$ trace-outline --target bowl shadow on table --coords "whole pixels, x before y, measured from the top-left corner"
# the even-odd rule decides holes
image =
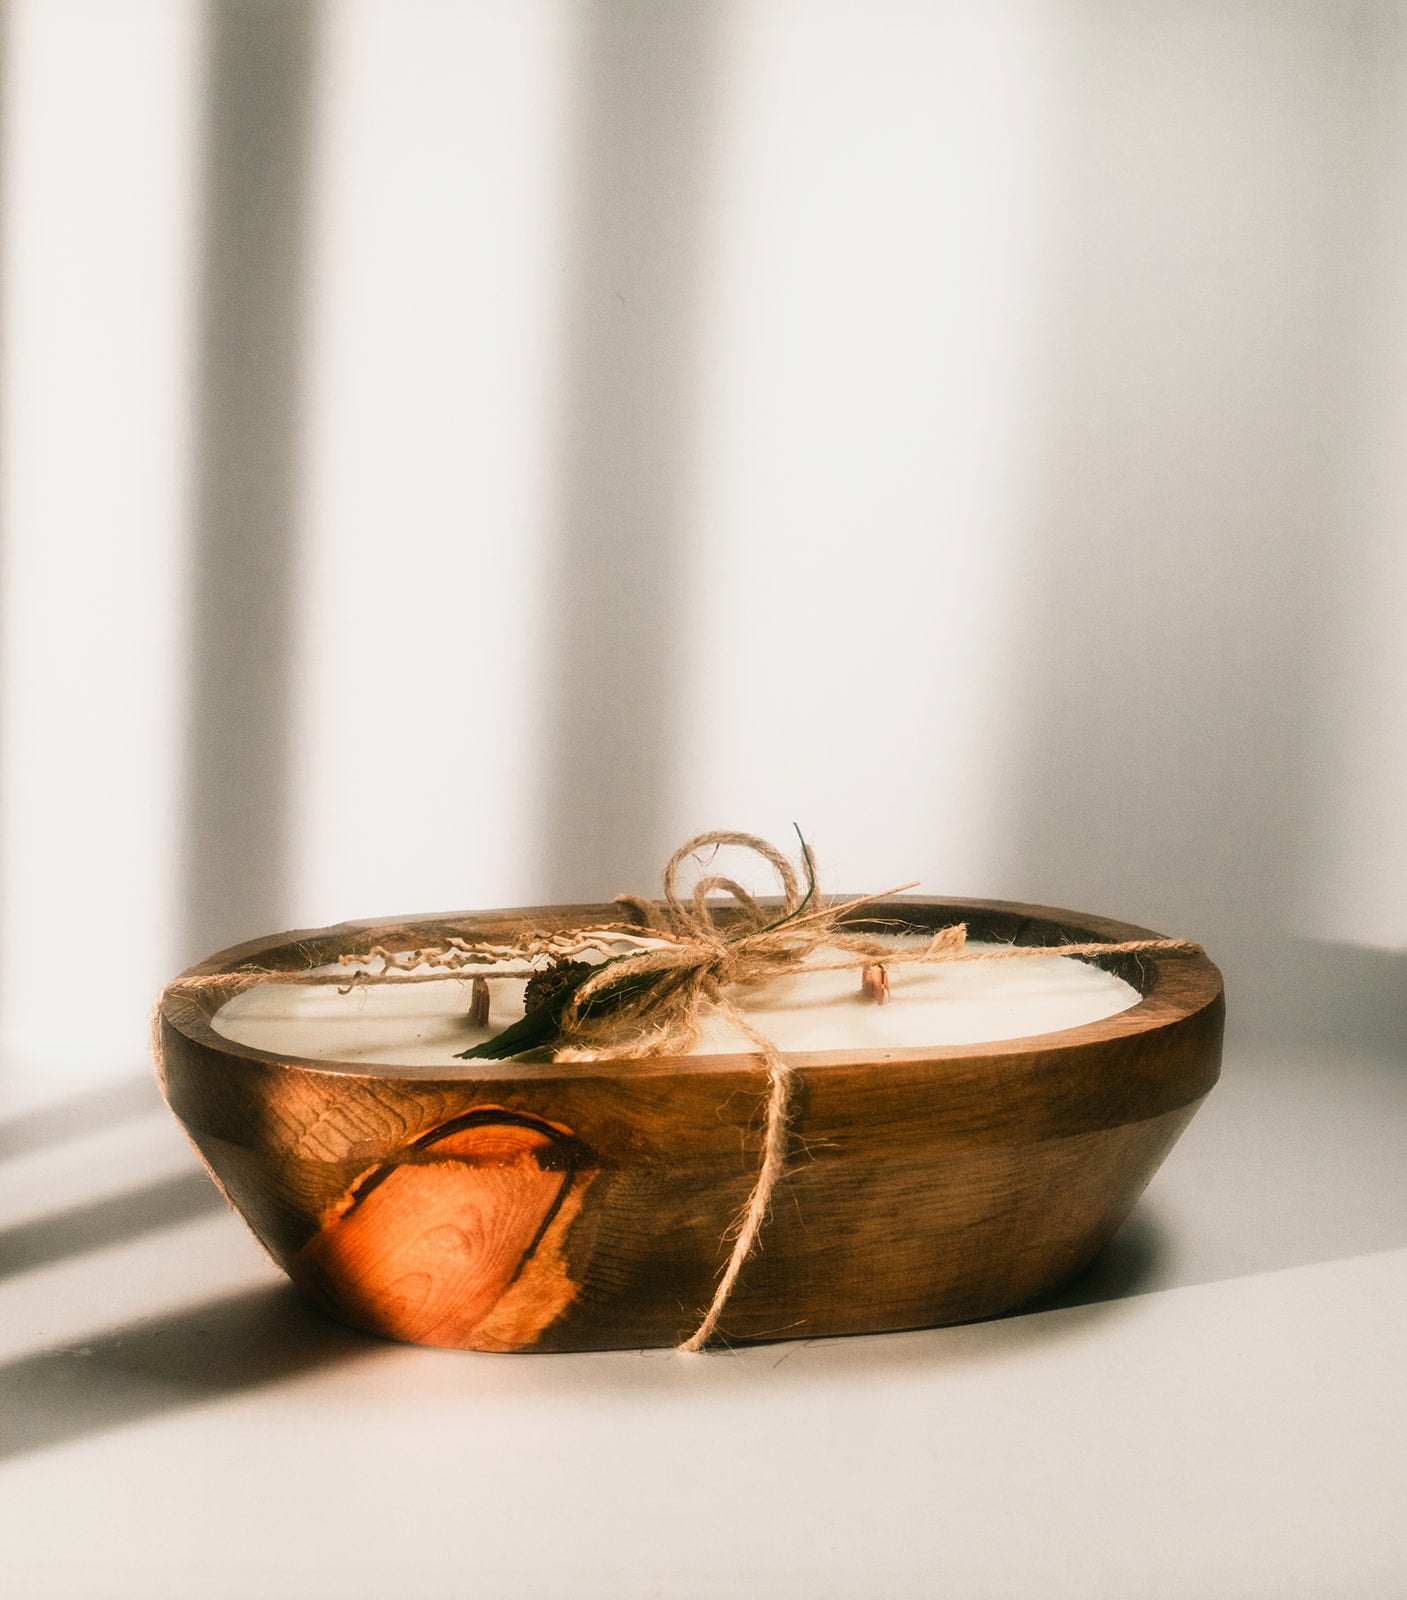
[[[385,1352],[433,1364],[435,1382],[444,1380],[443,1363],[453,1364],[459,1389],[555,1391],[617,1392],[626,1402],[699,1378],[733,1388],[771,1381],[771,1374],[802,1348],[809,1350],[811,1376],[836,1364],[862,1373],[997,1355],[1025,1337],[1019,1314],[969,1328],[987,1330],[986,1338],[952,1340],[952,1329],[862,1338],[781,1342],[720,1350],[700,1359],[678,1358],[671,1351],[613,1352],[604,1357],[475,1355],[398,1346],[343,1327],[310,1308],[290,1285],[279,1284],[233,1295],[22,1357],[0,1368],[0,1460],[13,1458]],[[1135,1217],[1088,1271],[1060,1293],[1027,1310],[1087,1306],[1140,1291],[1143,1277],[1161,1247],[1153,1219]],[[1042,1319],[1048,1338],[1059,1319]]]
[[[1100,1254],[1078,1275],[1037,1300],[985,1322],[854,1338],[784,1339],[688,1360],[665,1350],[588,1355],[499,1356],[397,1346],[342,1328],[304,1305],[290,1286],[278,1285],[206,1304],[15,1361],[0,1370],[0,1459],[377,1354],[410,1363],[410,1384],[450,1384],[457,1392],[575,1396],[585,1390],[629,1405],[677,1389],[732,1390],[874,1378],[996,1363],[1035,1344],[1076,1337],[1118,1315],[1121,1302],[1169,1289],[1332,1260],[1407,1244],[1407,1208],[1374,1195],[1330,1208],[1333,1191],[1382,1190],[1399,1170],[1407,1080],[1399,1061],[1277,1049],[1244,1061],[1234,1052],[1225,1083],[1196,1120],[1174,1159]],[[1270,1139],[1273,1161],[1248,1176],[1245,1154]],[[1333,1109],[1342,1123],[1337,1141],[1322,1149]]]
[[[1047,1312],[1101,1304],[1147,1293],[1163,1286],[1172,1252],[1170,1232],[1152,1207],[1142,1202],[1092,1261],[1069,1280],[1028,1303],[993,1320],[1000,1321]]]
[[[1009,1311],[977,1321],[873,1335],[793,1341],[773,1345],[738,1347],[758,1376],[768,1374],[804,1351],[806,1359],[794,1372],[845,1369],[853,1373],[882,1375],[893,1371],[983,1364],[1000,1360],[1025,1346],[1077,1335],[1097,1319],[1113,1313],[1115,1303],[1162,1288],[1172,1251],[1169,1231],[1153,1209],[1142,1202],[1090,1264],[1055,1288]]]
[[[1038,1343],[1073,1337],[1117,1315],[1120,1302],[1160,1291],[1407,1245],[1407,1209],[1400,1186],[1407,1093],[1400,1032],[1388,1052],[1375,1034],[1365,1055],[1298,1042],[1229,1053],[1227,1076],[1149,1192],[1086,1270],[1037,1300],[986,1322],[863,1337],[776,1341],[686,1360],[665,1349],[591,1356],[501,1356],[398,1347],[336,1325],[305,1305],[290,1285],[278,1284],[204,1303],[17,1359],[0,1368],[0,1460],[356,1361],[400,1358],[428,1375],[408,1380],[473,1392],[612,1396],[629,1405],[681,1387],[736,1390],[984,1365]],[[28,1267],[222,1206],[212,1185],[192,1172],[120,1196],[110,1217],[91,1207],[39,1222],[15,1237]],[[145,1074],[0,1123],[0,1161],[160,1108],[155,1086]],[[1271,1157],[1250,1174],[1246,1154],[1268,1144]]]

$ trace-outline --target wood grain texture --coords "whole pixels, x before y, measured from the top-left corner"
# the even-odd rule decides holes
[[[755,1182],[768,1081],[758,1057],[740,1054],[574,1064],[448,1061],[442,1073],[273,1057],[216,1035],[208,1020],[229,995],[218,988],[162,1000],[163,1092],[223,1190],[303,1292],[335,1317],[375,1332],[420,1343],[496,1351],[613,1348],[674,1344],[697,1324],[728,1253],[727,1233]],[[892,1330],[991,1316],[1043,1294],[1089,1261],[1113,1234],[1219,1074],[1223,1010],[1221,975],[1204,955],[1105,957],[1144,997],[1126,1012],[1073,1029],[998,1044],[790,1055],[797,1076],[787,1164],[759,1250],[747,1264],[722,1322],[729,1341]],[[222,973],[250,964],[298,969],[377,943],[421,945],[450,934],[479,937],[609,918],[614,908],[574,906],[380,921],[277,936],[225,951],[192,971]],[[1037,906],[898,898],[885,908],[918,928],[967,921],[972,937],[1030,944],[1144,938],[1148,930]]]

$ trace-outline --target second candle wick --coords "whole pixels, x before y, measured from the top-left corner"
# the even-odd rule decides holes
[[[876,1004],[883,1004],[889,1002],[891,998],[889,975],[885,966],[879,963],[873,963],[863,969],[861,984],[862,995]]]

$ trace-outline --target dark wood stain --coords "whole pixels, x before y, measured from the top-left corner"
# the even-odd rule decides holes
[[[1117,1228],[1219,1074],[1224,1005],[1220,973],[1202,954],[1100,958],[1141,992],[1140,1003],[1115,1016],[1060,1032],[986,1045],[791,1054],[797,1074],[789,1157],[760,1249],[748,1263],[722,1323],[730,1341],[889,1330],[988,1317],[1043,1295],[1089,1262]],[[565,1175],[510,1281],[519,1307],[511,1336],[436,1332],[436,1342],[541,1350],[635,1347],[675,1343],[699,1320],[727,1254],[727,1232],[755,1182],[767,1085],[759,1058],[744,1054],[585,1063],[474,1062],[462,1076],[448,1059],[442,1074],[270,1056],[224,1039],[209,1023],[227,995],[218,988],[162,1001],[165,1094],[224,1190],[274,1257],[286,1266],[369,1188],[434,1155],[435,1145],[460,1129],[496,1123],[544,1136],[537,1162]],[[227,951],[191,970],[224,973],[252,963],[295,970],[377,943],[421,945],[450,934],[486,936],[611,918],[612,906],[574,906],[398,919],[275,936]],[[973,937],[1035,944],[1147,937],[1146,929],[1039,906],[897,898],[892,915],[921,930],[965,920]],[[541,1275],[541,1325],[524,1309]]]

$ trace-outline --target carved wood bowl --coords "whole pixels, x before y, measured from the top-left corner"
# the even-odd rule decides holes
[[[255,1051],[214,1032],[210,1019],[234,989],[167,994],[159,1010],[165,1096],[225,1194],[307,1297],[336,1319],[399,1340],[464,1349],[558,1351],[672,1345],[697,1327],[728,1253],[728,1233],[755,1182],[768,1080],[756,1055],[706,1055],[570,1065],[449,1061],[442,1072],[319,1061]],[[797,1054],[789,1160],[758,1250],[746,1264],[720,1325],[726,1340],[749,1341],[896,1330],[990,1317],[1038,1297],[1085,1266],[1113,1234],[1219,1075],[1223,1012],[1221,974],[1204,955],[1160,953],[1099,958],[1140,992],[1139,1003],[1100,1022],[995,1044]],[[344,953],[611,919],[615,907],[577,906],[350,924],[262,939],[219,954],[191,971],[224,974],[247,964],[300,970]],[[1029,944],[1137,940],[1148,930],[1079,914],[1011,903],[901,898],[892,903],[914,927],[968,922],[971,937]]]

